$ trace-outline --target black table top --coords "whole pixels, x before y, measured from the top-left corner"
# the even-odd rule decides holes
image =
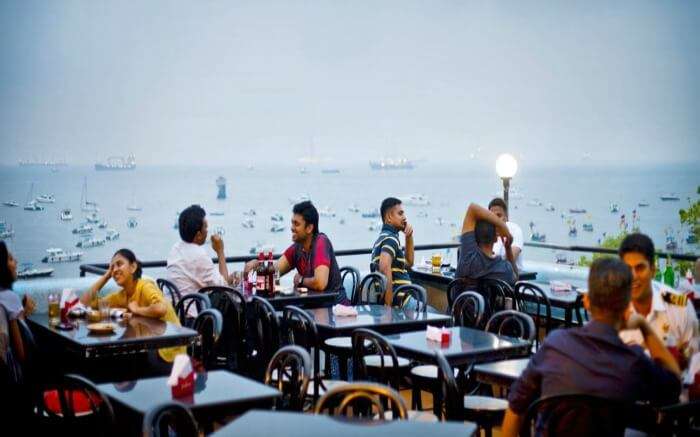
[[[84,319],[71,319],[75,329],[65,331],[49,325],[47,314],[35,314],[27,319],[32,329],[40,335],[60,343],[64,347],[87,358],[110,355],[120,354],[131,351],[139,351],[186,345],[190,344],[199,334],[194,330],[156,319],[134,316],[128,321],[113,321],[116,327],[112,334],[100,335],[92,335],[86,327],[89,323]]]
[[[349,422],[327,416],[284,412],[261,411],[255,410],[247,413],[231,423],[218,430],[214,435],[223,436],[244,435],[250,437],[266,437],[273,436],[296,437],[341,437],[372,436],[385,437],[389,436],[416,437],[442,437],[471,436],[476,432],[476,425],[472,423],[448,422],[431,423],[405,420],[387,421],[376,421],[360,423]]]
[[[321,292],[309,290],[309,291],[302,293],[295,287],[291,287],[292,294],[275,293],[273,297],[261,294],[259,296],[267,300],[277,310],[281,310],[288,305],[293,305],[308,308],[315,308],[327,306],[334,304],[337,300],[340,292]],[[238,291],[243,291],[238,286]]]
[[[410,275],[419,279],[440,283],[446,285],[455,279],[455,271],[450,268],[443,268],[438,272],[434,272],[429,268],[415,268],[410,271]],[[530,281],[535,280],[537,276],[537,272],[521,271],[523,272],[519,272],[519,280],[523,280]]]
[[[523,358],[521,359],[515,359],[479,364],[474,367],[473,371],[478,380],[487,383],[491,383],[504,386],[508,386],[518,379],[529,363],[530,358]]]
[[[142,379],[118,383],[107,383],[98,385],[98,389],[117,402],[143,415],[152,408],[162,403],[175,400],[184,404],[195,413],[199,410],[210,408],[224,408],[231,413],[245,411],[246,407],[260,402],[271,401],[280,395],[279,391],[258,382],[224,370],[219,370],[196,374],[195,392],[192,398],[181,398],[173,399],[170,386],[167,385],[168,376]]]
[[[539,287],[547,296],[553,306],[563,308],[578,306],[578,300],[583,290],[587,289],[587,285],[585,280],[568,280],[563,282],[571,283],[574,288],[570,291],[552,291],[551,287],[549,282],[537,281],[528,281]]]
[[[451,324],[451,317],[447,315],[433,312],[424,313],[377,304],[355,306],[358,312],[358,316],[335,316],[330,308],[320,308],[307,311],[314,319],[321,336],[348,335],[356,328],[368,328],[384,334],[414,330],[428,325],[445,326]]]
[[[426,339],[426,330],[410,332],[387,336],[388,340],[396,350],[398,355],[426,362],[434,362],[435,351],[441,351],[450,364],[454,366],[468,363],[490,361],[511,357],[526,356],[530,353],[530,343],[522,340],[498,335],[470,328],[460,327],[447,328],[451,331],[451,339],[448,345]]]

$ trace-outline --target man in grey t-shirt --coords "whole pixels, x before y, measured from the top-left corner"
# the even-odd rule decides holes
[[[511,244],[513,239],[505,223],[490,211],[478,205],[471,203],[465,215],[462,229],[460,254],[456,274],[456,278],[483,279],[500,279],[514,286],[517,279],[517,269],[515,265]],[[506,254],[506,260],[494,254],[493,248],[498,235],[503,239]]]

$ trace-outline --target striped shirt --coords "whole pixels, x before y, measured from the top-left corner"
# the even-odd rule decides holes
[[[370,266],[370,270],[374,272],[379,270],[379,261],[381,253],[388,253],[391,257],[392,283],[394,287],[411,283],[410,277],[407,270],[407,263],[404,252],[400,244],[399,238],[398,229],[388,224],[384,224],[378,238],[374,244]]]

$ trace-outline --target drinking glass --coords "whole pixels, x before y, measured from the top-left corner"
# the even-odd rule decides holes
[[[48,305],[48,309],[49,325],[57,325],[60,321],[60,299],[58,293],[49,293],[47,297]]]
[[[99,300],[98,301],[98,307],[101,319],[101,320],[106,321],[108,321],[110,317],[110,308],[108,303],[105,299],[101,299]]]
[[[241,283],[243,275],[243,272],[239,271],[233,271],[231,277],[231,285],[234,289],[235,288],[242,284]]]
[[[437,253],[432,255],[431,261],[432,267],[433,272],[439,272],[442,264],[442,259],[441,254]]]

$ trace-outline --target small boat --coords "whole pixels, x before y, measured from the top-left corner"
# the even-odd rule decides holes
[[[138,226],[138,222],[135,217],[130,217],[127,222],[127,227],[130,228],[134,228]]]
[[[284,221],[284,219],[282,215],[278,213],[271,215],[271,220],[274,222],[280,222]]]
[[[340,173],[340,169],[336,168],[325,168],[321,170],[322,175],[323,174],[338,174]]]
[[[252,219],[251,218],[247,218],[242,222],[242,226],[247,229],[251,229],[254,228],[254,223]]]
[[[25,205],[23,209],[29,211],[43,211],[44,207],[38,204],[36,201],[32,200]]]
[[[81,224],[72,230],[72,233],[75,234],[81,235],[88,234],[93,232],[93,226],[88,223],[85,223]]]
[[[378,231],[382,229],[383,223],[381,222],[373,222],[368,226],[368,230],[374,232]]]
[[[445,224],[445,220],[441,217],[437,217],[439,218],[436,218],[435,223],[436,225],[441,226]]]
[[[50,248],[46,250],[47,254],[42,260],[43,263],[51,263],[72,262],[80,260],[85,253],[77,251],[75,252],[65,252],[60,248]]]
[[[344,218],[340,218],[339,223],[340,225],[344,225],[346,222]]]
[[[553,204],[551,203],[549,203],[545,209],[545,211],[551,212],[555,211],[555,208]]]
[[[568,235],[571,237],[576,237],[577,235],[577,230],[575,222],[571,222],[573,223],[569,223],[569,230]]]
[[[403,204],[411,206],[429,206],[430,202],[426,195],[422,194],[408,194],[410,195],[399,196],[398,198],[401,200]]]
[[[379,216],[379,212],[377,209],[373,209],[375,210],[364,212],[360,215],[364,218],[378,218]]]
[[[558,264],[568,264],[568,259],[565,253],[556,253],[555,256],[555,262]]]
[[[537,242],[545,242],[546,240],[546,235],[543,233],[541,233],[535,229],[535,227],[534,222],[530,222],[529,227],[530,227],[531,235],[531,240]]]
[[[0,221],[0,240],[8,239],[13,237],[14,235],[14,231],[11,226],[8,226],[5,221]]]
[[[660,198],[663,201],[679,201],[680,199],[680,197],[674,194],[663,194],[665,195],[661,195]]]
[[[41,195],[37,196],[35,200],[40,203],[55,203],[55,198],[53,195],[49,195],[45,194],[43,195]]]
[[[114,229],[108,229],[106,235],[105,239],[108,241],[114,241],[119,239],[120,237],[120,233]]]
[[[302,174],[306,174],[308,173],[308,169],[307,171],[306,167],[301,167],[299,170],[301,175]]]
[[[86,218],[87,223],[96,224],[100,222],[100,219],[96,212],[94,212],[92,213],[87,215]]]
[[[249,250],[249,254],[253,255],[257,255],[261,252],[267,253],[270,252],[274,252],[274,246],[269,244],[262,244],[259,242],[254,246],[252,246]]]
[[[569,211],[569,213],[574,214],[584,214],[586,213],[586,209],[582,208],[570,208]]]
[[[221,226],[216,226],[218,227],[214,228],[213,232],[215,235],[224,236],[225,234],[225,228]]]
[[[64,209],[60,211],[60,219],[63,221],[70,221],[74,218],[73,217],[71,209],[67,208]]]
[[[583,223],[582,228],[584,231],[589,232],[593,232],[594,228],[592,223]]]
[[[319,215],[322,217],[333,218],[337,215],[336,214],[330,207],[326,207],[319,210]]]
[[[686,238],[686,243],[689,244],[697,244],[697,238],[694,234],[690,233],[692,234],[688,234]]]
[[[253,209],[249,209],[251,210],[245,211],[244,210],[243,215],[248,216],[256,216],[256,211]]]
[[[209,215],[214,216],[224,216],[225,213],[222,211],[213,211],[209,213]]]
[[[643,201],[642,201],[638,203],[638,206],[641,207],[648,207],[650,206],[649,202]]]
[[[97,224],[99,229],[106,229],[108,225],[106,221],[107,220],[102,220]]]
[[[303,194],[295,198],[289,198],[290,205],[291,204],[297,204],[306,201],[311,201],[311,197],[307,194]]]
[[[428,213],[425,211],[422,210],[418,212],[417,217],[422,218],[426,218],[428,217]]]
[[[616,203],[611,203],[610,208],[610,212],[613,213],[618,213],[619,211],[619,205]]]
[[[358,204],[354,204],[348,208],[348,211],[353,213],[357,213],[361,211],[357,205]]]
[[[276,233],[284,231],[285,227],[277,223],[273,223],[273,224],[270,229],[271,232]]]
[[[673,251],[677,249],[678,245],[675,238],[671,235],[667,235],[665,244],[666,250]]]
[[[30,279],[42,277],[47,277],[52,275],[55,269],[51,268],[47,268],[41,269],[34,268],[31,263],[24,263],[18,270],[17,275],[18,279]]]
[[[126,208],[129,211],[142,211],[142,207],[136,204],[132,203],[130,204],[128,204]]]
[[[537,199],[533,199],[527,202],[527,206],[540,207],[544,204],[543,203]]]
[[[96,202],[90,201],[88,200],[87,191],[87,177],[85,177],[82,189],[81,196],[81,210],[84,212],[98,212],[99,210]]]
[[[19,203],[15,201],[7,201],[3,202],[3,205],[9,207],[18,207],[19,205]]]
[[[77,248],[91,248],[95,247],[104,246],[106,243],[106,239],[102,238],[88,238],[78,242],[76,245]]]

